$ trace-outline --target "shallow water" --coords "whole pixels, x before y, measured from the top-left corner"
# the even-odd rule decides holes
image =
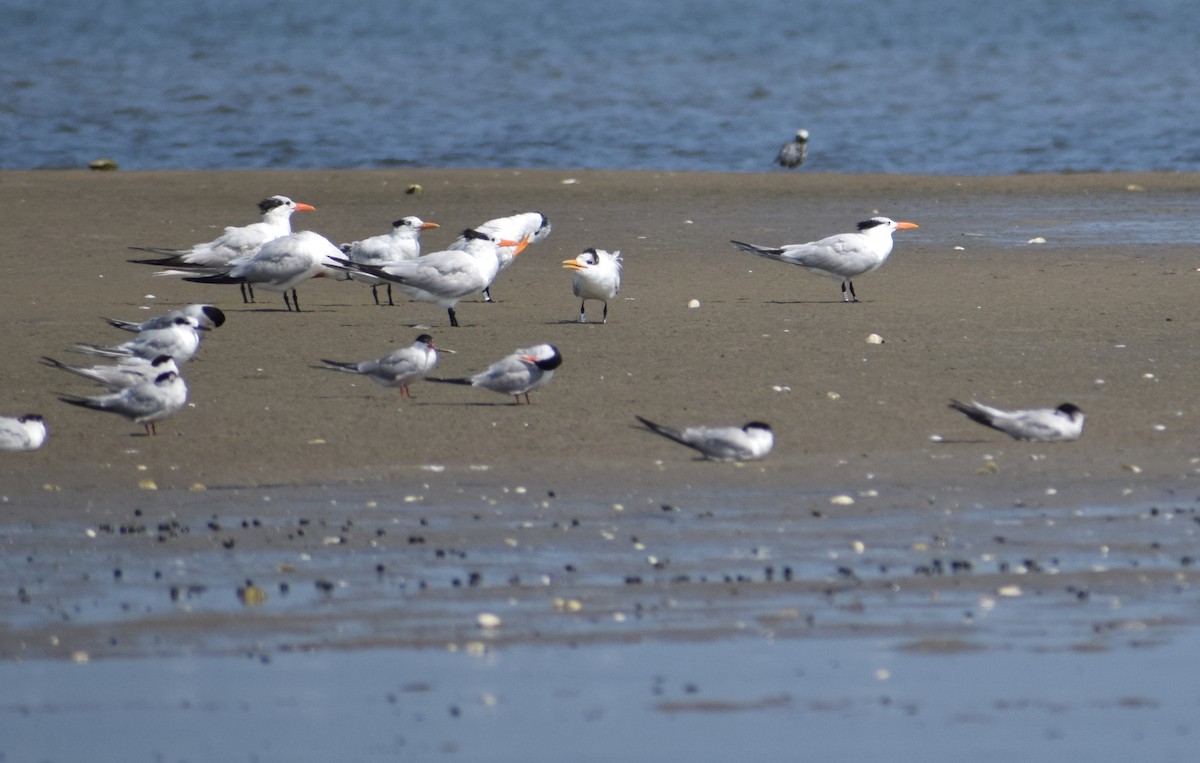
[[[134,2],[58,3],[9,0],[0,33],[3,45],[0,168],[80,167],[89,160],[109,155],[126,168],[559,167],[740,171],[769,171],[777,148],[802,125],[812,131],[809,171],[968,174],[1081,171],[1200,170],[1200,60],[1194,55],[1200,35],[1193,3],[1182,0],[980,4],[881,0],[802,5],[776,0],[745,5],[716,2],[507,2],[502,4],[411,2],[249,4],[227,0],[182,3]]]

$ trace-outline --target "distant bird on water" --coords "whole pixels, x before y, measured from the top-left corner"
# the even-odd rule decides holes
[[[761,459],[771,452],[774,442],[773,432],[768,424],[756,421],[748,423],[742,427],[730,426],[709,427],[697,426],[678,429],[658,424],[640,416],[636,419],[653,432],[699,452],[707,459],[721,461],[741,461]]]
[[[874,217],[858,224],[856,232],[835,235],[810,243],[787,245],[773,248],[733,241],[735,248],[769,259],[799,266],[807,270],[840,280],[843,301],[858,302],[852,279],[874,271],[883,265],[893,249],[893,231],[918,228],[915,223],[894,221],[885,217]]]
[[[616,296],[620,287],[622,261],[620,251],[612,252],[590,248],[574,258],[562,261],[563,268],[574,271],[572,286],[574,295],[581,299],[579,323],[587,323],[585,307],[587,299],[603,301],[602,323],[607,323],[608,301]]]
[[[805,129],[799,129],[794,140],[786,143],[781,147],[776,159],[777,163],[786,168],[794,168],[799,166],[805,161],[808,150],[809,132]]]
[[[1018,440],[1049,442],[1075,440],[1081,436],[1085,417],[1083,411],[1073,403],[1063,403],[1054,409],[1002,410],[974,401],[966,404],[953,399],[948,407],[965,415],[975,422],[1002,432]]]

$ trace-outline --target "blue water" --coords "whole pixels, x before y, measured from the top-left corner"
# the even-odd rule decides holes
[[[840,2],[669,0],[450,2],[369,2],[201,0],[170,4],[159,0],[0,0],[0,133],[0,168],[77,168],[98,157],[113,157],[123,168],[528,167],[770,171],[775,151],[802,125],[813,134],[809,160],[801,171],[996,174],[1081,171],[1200,170],[1200,7],[1192,0],[1010,0],[1004,3],[970,3],[959,0],[844,0]]]

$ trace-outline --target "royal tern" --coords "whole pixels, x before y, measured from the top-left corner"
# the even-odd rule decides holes
[[[47,436],[47,430],[43,417],[37,414],[27,414],[17,417],[0,417],[0,451],[15,452],[23,452],[36,450],[42,446]]]
[[[467,240],[466,248],[441,251],[420,256],[416,259],[379,267],[341,260],[339,268],[351,272],[363,272],[400,285],[400,290],[412,299],[436,304],[447,309],[451,326],[458,327],[455,306],[464,296],[480,292],[493,281],[499,270],[499,261],[496,251],[499,246],[512,246],[519,252],[528,242],[496,239],[490,235],[469,229],[462,234]]]
[[[620,284],[622,263],[620,251],[610,252],[589,248],[576,257],[562,262],[563,268],[574,271],[572,286],[574,295],[581,299],[579,323],[587,323],[585,307],[587,299],[603,301],[602,324],[607,322],[607,302],[618,294]]]
[[[170,355],[161,355],[149,360],[139,357],[131,357],[121,358],[118,363],[88,367],[69,365],[48,357],[42,357],[43,364],[86,378],[103,386],[110,392],[118,391],[155,378],[162,373],[170,371],[179,372],[179,367]]]
[[[421,333],[410,346],[397,349],[377,359],[358,362],[344,362],[322,359],[322,361],[333,369],[365,376],[380,386],[398,388],[402,398],[410,398],[409,384],[424,378],[436,367],[438,357],[437,350],[430,335]]]
[[[794,168],[802,164],[807,156],[809,135],[807,129],[800,129],[793,140],[784,144],[780,149],[776,158],[777,163],[786,168]]]
[[[857,232],[834,235],[814,242],[771,248],[735,241],[731,242],[739,249],[769,259],[799,266],[807,270],[829,276],[841,281],[842,300],[857,302],[852,279],[874,271],[884,264],[893,249],[893,231],[918,228],[916,224],[909,222],[897,222],[885,217],[875,217],[859,223]]]
[[[761,459],[771,451],[774,442],[773,433],[768,424],[756,421],[750,422],[739,428],[732,426],[710,427],[698,426],[678,429],[658,424],[637,415],[636,419],[653,432],[697,451],[707,459],[721,461],[741,461]]]
[[[224,233],[216,239],[184,249],[173,249],[142,247],[130,247],[131,249],[165,255],[161,258],[145,260],[130,260],[134,263],[185,269],[218,270],[226,268],[233,260],[253,255],[266,242],[291,233],[291,214],[296,211],[315,211],[315,207],[308,204],[296,202],[285,196],[276,195],[260,201],[258,206],[263,218],[260,222],[240,227],[226,227]],[[253,292],[243,285],[243,302],[253,302]]]
[[[491,220],[477,226],[473,230],[488,234],[499,240],[518,242],[524,241],[526,246],[537,242],[547,237],[552,232],[552,227],[545,215],[539,212],[528,212]],[[508,246],[500,246],[497,250],[500,272],[510,266],[524,247]],[[470,240],[463,235],[451,245],[450,249],[465,249]],[[482,290],[486,302],[493,302],[489,286]]]
[[[252,256],[232,261],[225,271],[217,274],[197,277],[184,277],[185,281],[220,284],[243,283],[282,293],[288,311],[300,311],[295,287],[313,278],[330,274],[341,260],[342,252],[326,238],[312,231],[302,231],[268,241]]]
[[[1085,417],[1083,411],[1073,403],[1064,403],[1054,409],[1002,410],[974,401],[966,404],[953,399],[948,407],[965,415],[975,422],[1002,432],[1018,440],[1050,442],[1055,441],[1071,441],[1079,438],[1082,433]]]
[[[187,397],[187,388],[183,378],[173,371],[161,374],[152,381],[148,381],[111,394],[89,397],[65,396],[58,398],[69,404],[101,411],[116,413],[144,426],[146,435],[156,435],[156,423],[177,411],[185,405]]]
[[[174,319],[168,327],[152,329],[140,332],[130,340],[115,346],[103,346],[91,344],[76,344],[75,349],[86,354],[115,358],[141,357],[150,360],[162,355],[170,356],[178,363],[184,363],[194,357],[200,345],[199,324],[195,318],[181,316]]]
[[[468,385],[515,397],[515,403],[519,405],[522,394],[527,404],[531,402],[528,393],[547,384],[553,378],[554,372],[562,363],[562,356],[553,344],[541,344],[532,347],[519,349],[474,376],[466,378],[439,378],[429,377],[430,381]]]
[[[375,266],[385,266],[396,262],[416,259],[420,254],[420,235],[422,231],[439,228],[437,223],[424,221],[414,216],[407,216],[393,222],[393,228],[390,233],[375,236],[355,242],[342,244],[340,248],[351,262]],[[375,304],[380,304],[377,292],[378,285],[387,285],[388,305],[394,305],[391,284],[368,274],[359,272],[346,274],[351,279],[370,284]]]
[[[201,329],[212,329],[222,326],[226,319],[225,313],[215,306],[204,304],[191,304],[182,308],[139,322],[133,322],[107,318],[103,319],[113,327],[136,333],[147,330],[168,327],[173,324],[175,319],[179,317],[194,317]]]

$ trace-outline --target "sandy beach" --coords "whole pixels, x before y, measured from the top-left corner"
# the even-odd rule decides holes
[[[988,654],[967,664],[985,670],[998,655],[1139,655],[1139,647],[1194,639],[1199,612],[1185,594],[1195,585],[1199,358],[1195,244],[1188,238],[1200,176],[1172,174],[942,177],[400,170],[296,172],[1,172],[5,358],[0,414],[42,413],[51,433],[42,451],[0,456],[0,519],[12,571],[0,607],[0,655],[11,661],[244,655],[267,662],[291,654],[438,649],[519,650],[587,645],[677,642],[731,656],[719,644],[880,638],[891,656]],[[491,305],[473,297],[458,305],[459,329],[434,305],[374,306],[367,286],[319,278],[298,288],[303,312],[288,313],[275,293],[243,306],[236,287],[187,283],[130,263],[130,246],[185,246],[256,218],[255,202],[274,193],[316,206],[292,221],[340,243],[383,232],[403,214],[440,223],[422,239],[431,252],[482,220],[523,211],[545,212],[555,229],[495,281]],[[93,393],[86,383],[38,363],[42,355],[73,363],[72,344],[125,339],[100,318],[142,319],[191,302],[215,303],[229,316],[184,368],[191,404],[146,437],[138,424],[59,403],[57,395]],[[315,368],[319,361],[375,358],[427,331],[443,349],[438,374],[464,377],[518,347],[552,341],[566,360],[530,406],[468,387],[417,383],[411,400],[365,381]],[[837,283],[734,251],[730,238],[777,246],[843,232],[876,213],[913,222],[882,270],[856,281],[860,304],[842,304]],[[1088,414],[1084,437],[1072,444],[1020,444],[948,410],[951,397],[1017,408],[1075,402]],[[670,424],[770,422],[777,442],[768,460],[744,465],[711,463],[636,426],[635,414]],[[590,246],[623,252],[625,278],[606,325],[576,323],[579,306],[560,262]],[[787,689],[743,700],[688,692],[652,702],[658,718],[746,712],[768,718],[834,702],[819,690],[807,700]],[[1189,712],[1170,697],[1116,694],[1110,706]],[[1007,697],[980,711],[998,738],[1012,738]],[[1062,700],[1092,720],[1093,696]],[[1044,701],[1044,686],[1016,697]],[[467,733],[457,751],[487,737]],[[1035,740],[1016,752],[1043,753]]]

